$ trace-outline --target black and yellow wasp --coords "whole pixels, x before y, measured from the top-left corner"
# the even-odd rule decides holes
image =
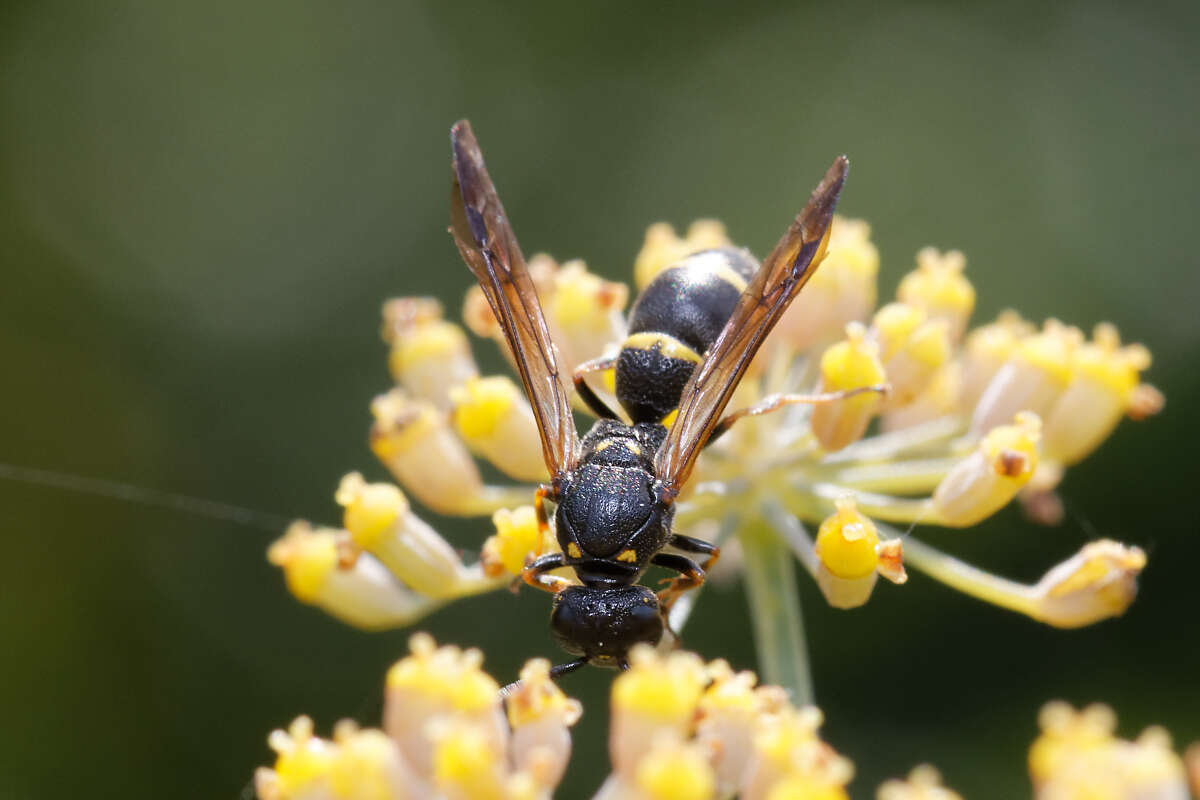
[[[666,612],[681,592],[701,585],[720,551],[711,543],[672,533],[675,498],[689,477],[701,449],[736,418],[780,405],[781,399],[725,417],[725,407],[759,347],[823,257],[833,212],[847,173],[848,159],[839,156],[772,252],[759,267],[745,251],[716,250],[698,254],[659,275],[643,292],[631,314],[631,335],[615,358],[586,364],[574,377],[582,398],[602,417],[580,442],[550,336],[526,263],[493,185],[469,122],[461,121],[452,127],[454,185],[451,197],[451,231],[461,255],[478,280],[503,331],[535,413],[551,482],[538,489],[535,504],[540,529],[548,530],[545,500],[555,502],[555,532],[562,551],[532,560],[522,574],[526,583],[555,593],[551,622],[554,638],[577,659],[554,668],[557,675],[587,664],[624,667],[628,650],[638,642],[658,643],[664,632]],[[589,369],[616,366],[616,395],[633,423],[623,423],[586,386],[583,377]],[[660,594],[636,583],[650,564],[680,572]],[[573,568],[582,586],[548,573],[561,567]],[[703,565],[665,548],[706,556]]]

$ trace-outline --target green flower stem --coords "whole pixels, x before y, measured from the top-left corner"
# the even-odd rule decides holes
[[[799,600],[793,555],[787,544],[762,519],[750,518],[740,533],[745,565],[745,580],[755,634],[760,673],[765,683],[780,685],[791,691],[793,701],[798,705],[812,704],[814,700]]]

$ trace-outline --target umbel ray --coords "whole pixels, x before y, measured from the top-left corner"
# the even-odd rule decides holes
[[[555,534],[562,551],[540,556],[526,565],[522,580],[554,595],[550,629],[560,646],[577,659],[554,668],[556,676],[588,664],[624,668],[629,649],[639,642],[658,643],[664,634],[666,613],[683,592],[701,585],[720,551],[709,542],[672,533],[675,501],[702,449],[740,417],[767,412],[791,403],[821,401],[823,396],[786,395],[770,397],[756,406],[725,415],[727,404],[758,349],[824,256],[834,209],[847,174],[848,160],[837,157],[805,206],[760,266],[742,250],[722,249],[697,253],[663,272],[644,289],[631,313],[630,333],[617,356],[583,364],[573,378],[582,399],[601,417],[581,441],[575,428],[569,396],[530,273],[486,167],[470,125],[464,119],[452,127],[453,171],[450,229],[462,257],[479,282],[507,342],[534,411],[550,482],[539,487],[534,504],[541,533],[549,529],[546,501],[554,502]],[[613,367],[616,372],[616,395],[631,421],[625,424],[586,387],[586,372]],[[651,564],[680,573],[659,593],[636,583]],[[580,584],[549,573],[572,567]],[[682,552],[705,558],[700,565]],[[879,386],[855,391],[882,391]]]

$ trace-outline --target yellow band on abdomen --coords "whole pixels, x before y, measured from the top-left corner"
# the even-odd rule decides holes
[[[622,348],[645,350],[656,349],[665,357],[698,363],[702,360],[700,355],[691,347],[679,340],[667,334],[659,332],[646,331],[632,334],[624,341]]]

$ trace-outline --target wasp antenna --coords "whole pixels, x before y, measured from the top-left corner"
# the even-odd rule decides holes
[[[499,691],[499,695],[502,702],[506,702],[511,696],[520,690],[523,684],[522,680],[519,679],[503,687]]]
[[[568,674],[577,670],[588,663],[586,658],[580,658],[573,661],[555,665],[550,670],[550,678],[555,679],[563,675]]]

